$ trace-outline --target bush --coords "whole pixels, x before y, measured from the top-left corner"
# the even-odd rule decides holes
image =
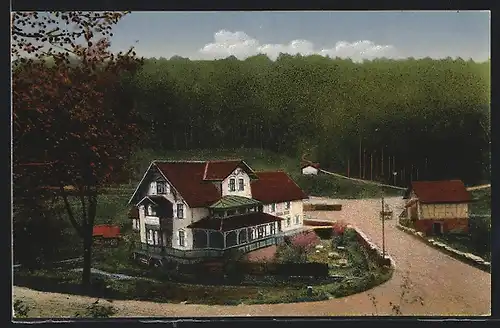
[[[472,247],[474,248],[477,253],[485,255],[491,252],[491,217],[476,216],[472,216],[469,220],[469,230]]]
[[[118,312],[117,311],[113,306],[109,305],[102,305],[98,304],[99,300],[96,301],[96,302],[92,304],[87,307],[82,311],[77,311],[75,314],[76,317],[81,317],[102,318],[108,318],[113,315],[114,315]]]
[[[27,318],[30,309],[28,305],[27,305],[21,300],[18,299],[14,301],[13,305],[14,313],[14,317],[17,318]]]
[[[275,257],[278,263],[307,263],[307,250],[303,247],[295,246],[292,244],[288,245],[283,243],[282,245],[278,246]]]

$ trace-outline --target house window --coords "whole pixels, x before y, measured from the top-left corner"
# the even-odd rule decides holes
[[[155,235],[154,233],[155,231],[151,229],[148,229],[147,232],[147,238],[148,244],[153,245],[155,245]]]
[[[181,230],[178,232],[179,242],[179,246],[180,246],[184,247],[185,245],[185,232]]]
[[[235,179],[233,178],[229,180],[229,191],[235,191]]]
[[[249,212],[255,212],[255,208],[253,207],[249,209]]]
[[[147,215],[150,216],[154,216],[156,215],[156,211],[152,205],[148,205],[148,211]]]
[[[144,216],[145,214],[145,208],[142,204],[139,208],[139,214],[140,216]]]
[[[165,182],[161,181],[158,181],[157,184],[157,194],[165,194]]]
[[[290,205],[291,205],[290,201],[287,201],[285,207],[286,210],[289,210],[290,209]]]
[[[276,234],[276,225],[273,223],[272,223],[268,226],[270,226],[270,234],[272,235]]]
[[[300,217],[301,216],[297,215],[295,217],[295,223],[297,226],[300,222]]]
[[[291,219],[292,218],[288,217],[286,219],[286,226],[289,227],[290,227],[291,223]]]
[[[264,227],[260,226],[262,227],[259,227],[257,228],[258,232],[258,238],[263,238],[264,234]]]
[[[177,204],[177,218],[184,218],[184,208],[183,204]]]
[[[150,187],[150,194],[154,195],[155,193],[156,195],[156,181],[152,181],[154,182],[151,182]]]
[[[244,179],[240,178],[238,180],[238,189],[239,191],[243,191],[244,189]]]
[[[276,204],[274,203],[273,202],[270,206],[270,207],[271,210],[270,210],[273,214],[276,210]]]
[[[232,216],[236,214],[236,210],[229,210],[225,213],[227,213],[227,216]]]

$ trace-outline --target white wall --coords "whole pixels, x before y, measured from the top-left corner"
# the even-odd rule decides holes
[[[263,210],[264,214],[265,213],[283,218],[282,222],[281,220],[282,231],[287,231],[296,229],[303,226],[303,200],[290,201],[290,209],[286,211],[286,202],[276,204],[276,209],[273,213],[270,204],[265,204]],[[298,214],[299,218],[299,222],[297,225],[295,222],[295,218]],[[288,217],[290,217],[290,226],[287,226],[286,222]]]
[[[307,175],[317,175],[319,170],[311,166],[307,166],[302,169],[302,174]]]
[[[419,214],[421,219],[445,219],[464,218],[468,218],[468,203],[461,203],[459,204],[420,204],[421,209]]]
[[[243,170],[238,168],[230,174],[227,178],[222,181],[222,196],[229,195],[235,195],[244,197],[251,198],[250,178],[247,173]],[[235,191],[229,191],[229,183],[230,179],[235,179]],[[238,180],[242,178],[244,181],[244,191],[238,191],[239,184]]]
[[[193,238],[192,229],[186,227],[190,225],[190,224],[208,216],[210,211],[206,208],[189,208],[185,203],[184,212],[184,219],[179,219],[174,217],[173,222],[173,226],[172,247],[178,249],[189,250],[193,249]],[[185,246],[183,247],[179,246],[179,238],[178,231],[183,229],[185,237]]]
[[[144,243],[146,242],[145,220],[145,206],[139,206],[139,215],[140,239],[143,244]]]

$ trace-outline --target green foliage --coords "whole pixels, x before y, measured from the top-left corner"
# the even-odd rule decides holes
[[[297,162],[304,153],[324,167],[336,171],[346,173],[349,167],[351,176],[372,178],[371,163],[373,158],[373,178],[387,182],[393,182],[392,170],[398,172],[397,183],[404,185],[411,178],[425,179],[459,177],[468,181],[488,178],[489,148],[490,64],[465,61],[460,59],[378,60],[355,63],[349,60],[320,58],[316,56],[294,56],[282,55],[274,62],[263,56],[255,56],[242,61],[229,59],[212,61],[149,59],[135,78],[128,81],[130,94],[135,100],[143,121],[141,127],[147,134],[142,146],[160,151],[176,150],[234,148],[260,148],[294,156]],[[461,152],[454,151],[457,144],[461,144]]]
[[[471,192],[472,196],[472,202],[469,206],[469,211],[474,215],[486,215],[491,214],[491,188],[485,188],[487,189],[475,190]]]
[[[305,248],[297,245],[289,244],[283,244],[278,246],[275,256],[276,261],[279,263],[307,263],[307,252]]]
[[[14,313],[14,317],[17,318],[27,318],[30,310],[30,307],[23,301],[19,299],[15,299],[13,305]]]
[[[88,306],[82,311],[77,311],[75,314],[76,317],[80,317],[101,318],[108,318],[116,314],[117,313],[117,309],[110,305],[102,305],[98,304],[99,300],[98,300],[94,303],[93,303]]]

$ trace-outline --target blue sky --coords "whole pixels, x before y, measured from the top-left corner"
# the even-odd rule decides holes
[[[354,59],[373,58],[382,56],[396,58],[413,56],[417,58],[429,56],[433,58],[452,57],[472,58],[477,61],[487,60],[490,56],[490,12],[467,11],[429,12],[326,12],[246,12],[134,12],[125,17],[114,29],[112,44],[113,50],[123,50],[134,44],[139,55],[147,57],[169,57],[176,55],[198,59],[224,58],[232,54],[241,59],[257,53],[265,53],[274,58],[279,52],[310,54],[315,53],[331,56],[350,57]]]

